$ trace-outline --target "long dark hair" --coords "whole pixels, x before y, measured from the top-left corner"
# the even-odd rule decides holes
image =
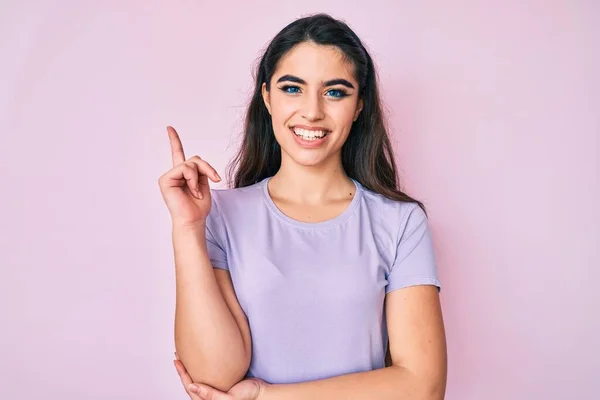
[[[364,105],[359,117],[353,124],[348,137],[342,148],[342,165],[347,175],[359,182],[365,187],[390,199],[407,202],[415,202],[425,211],[423,204],[404,193],[401,189],[394,158],[393,150],[388,134],[382,109],[375,68],[371,57],[358,37],[346,23],[335,19],[327,14],[321,13],[295,20],[279,32],[269,44],[258,65],[255,75],[255,89],[246,114],[243,142],[237,154],[230,164],[228,170],[229,182],[236,188],[252,185],[276,173],[281,165],[281,149],[275,138],[271,118],[262,98],[262,84],[266,82],[266,88],[270,91],[270,81],[280,59],[298,44],[309,41],[321,45],[334,46],[341,50],[347,60],[353,63],[357,81],[359,82],[359,98],[363,99]]]

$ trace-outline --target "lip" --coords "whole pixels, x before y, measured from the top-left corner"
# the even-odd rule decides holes
[[[308,129],[311,130],[323,130],[327,133],[323,138],[319,139],[309,140],[305,140],[300,137],[293,132],[293,127],[289,128],[290,133],[293,137],[297,144],[304,148],[308,149],[312,149],[320,147],[327,140],[329,136],[329,131],[325,129]],[[297,128],[306,129],[299,125],[296,125]]]
[[[303,125],[293,125],[289,127],[291,128],[290,129],[298,128],[306,130],[315,131],[324,131],[328,133],[330,132],[330,130],[324,127],[314,127]]]

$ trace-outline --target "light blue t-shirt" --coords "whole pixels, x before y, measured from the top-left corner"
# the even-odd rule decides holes
[[[354,180],[357,189],[349,207],[336,218],[321,223],[305,223],[290,218],[279,210],[269,195],[266,179],[246,188],[212,190],[212,208],[207,220],[207,240],[209,256],[214,267],[229,270],[238,300],[248,319],[252,338],[252,356],[248,376],[261,378],[270,383],[294,383],[383,368],[387,341],[384,307],[385,294],[409,286],[422,284],[440,286],[437,274],[432,243],[425,214],[417,204],[394,201],[370,191]]]

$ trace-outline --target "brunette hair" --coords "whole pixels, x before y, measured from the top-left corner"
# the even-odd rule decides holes
[[[378,88],[376,71],[371,57],[359,38],[347,24],[326,14],[321,13],[295,20],[280,31],[272,40],[262,56],[255,72],[255,88],[245,116],[244,136],[239,151],[228,167],[228,174],[230,185],[236,188],[252,185],[276,173],[281,165],[281,149],[275,138],[271,118],[262,98],[262,84],[266,82],[266,88],[270,91],[270,82],[281,58],[297,45],[304,42],[310,42],[321,45],[337,47],[348,61],[354,65],[355,77],[359,85],[359,96],[363,101],[363,108],[358,118],[353,124],[348,137],[342,148],[342,165],[347,175],[359,182],[368,189],[394,200],[417,203],[425,212],[424,204],[402,192],[393,152],[384,117]]]

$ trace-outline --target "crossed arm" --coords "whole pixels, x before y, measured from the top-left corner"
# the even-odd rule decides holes
[[[177,292],[175,322],[175,342],[177,353],[192,381],[210,386],[222,392],[227,392],[243,379],[249,367],[251,352],[251,338],[247,319],[237,300],[229,272],[213,268],[207,254],[205,227],[192,228],[174,227],[173,236],[175,255]],[[316,381],[295,384],[267,385],[261,392],[260,399],[363,399],[367,398],[388,399],[434,400],[443,399],[445,390],[447,365],[445,335],[438,289],[428,284],[397,289],[387,294],[385,302],[392,366],[374,371],[350,374]]]
[[[260,396],[261,400],[279,399],[284,400],[309,399],[320,400],[353,399],[438,400],[444,399],[447,366],[445,334],[438,292],[434,286],[425,285],[399,289],[388,294],[386,298],[386,311],[392,361],[392,366],[378,370],[339,376],[327,379],[296,384],[268,385]]]

